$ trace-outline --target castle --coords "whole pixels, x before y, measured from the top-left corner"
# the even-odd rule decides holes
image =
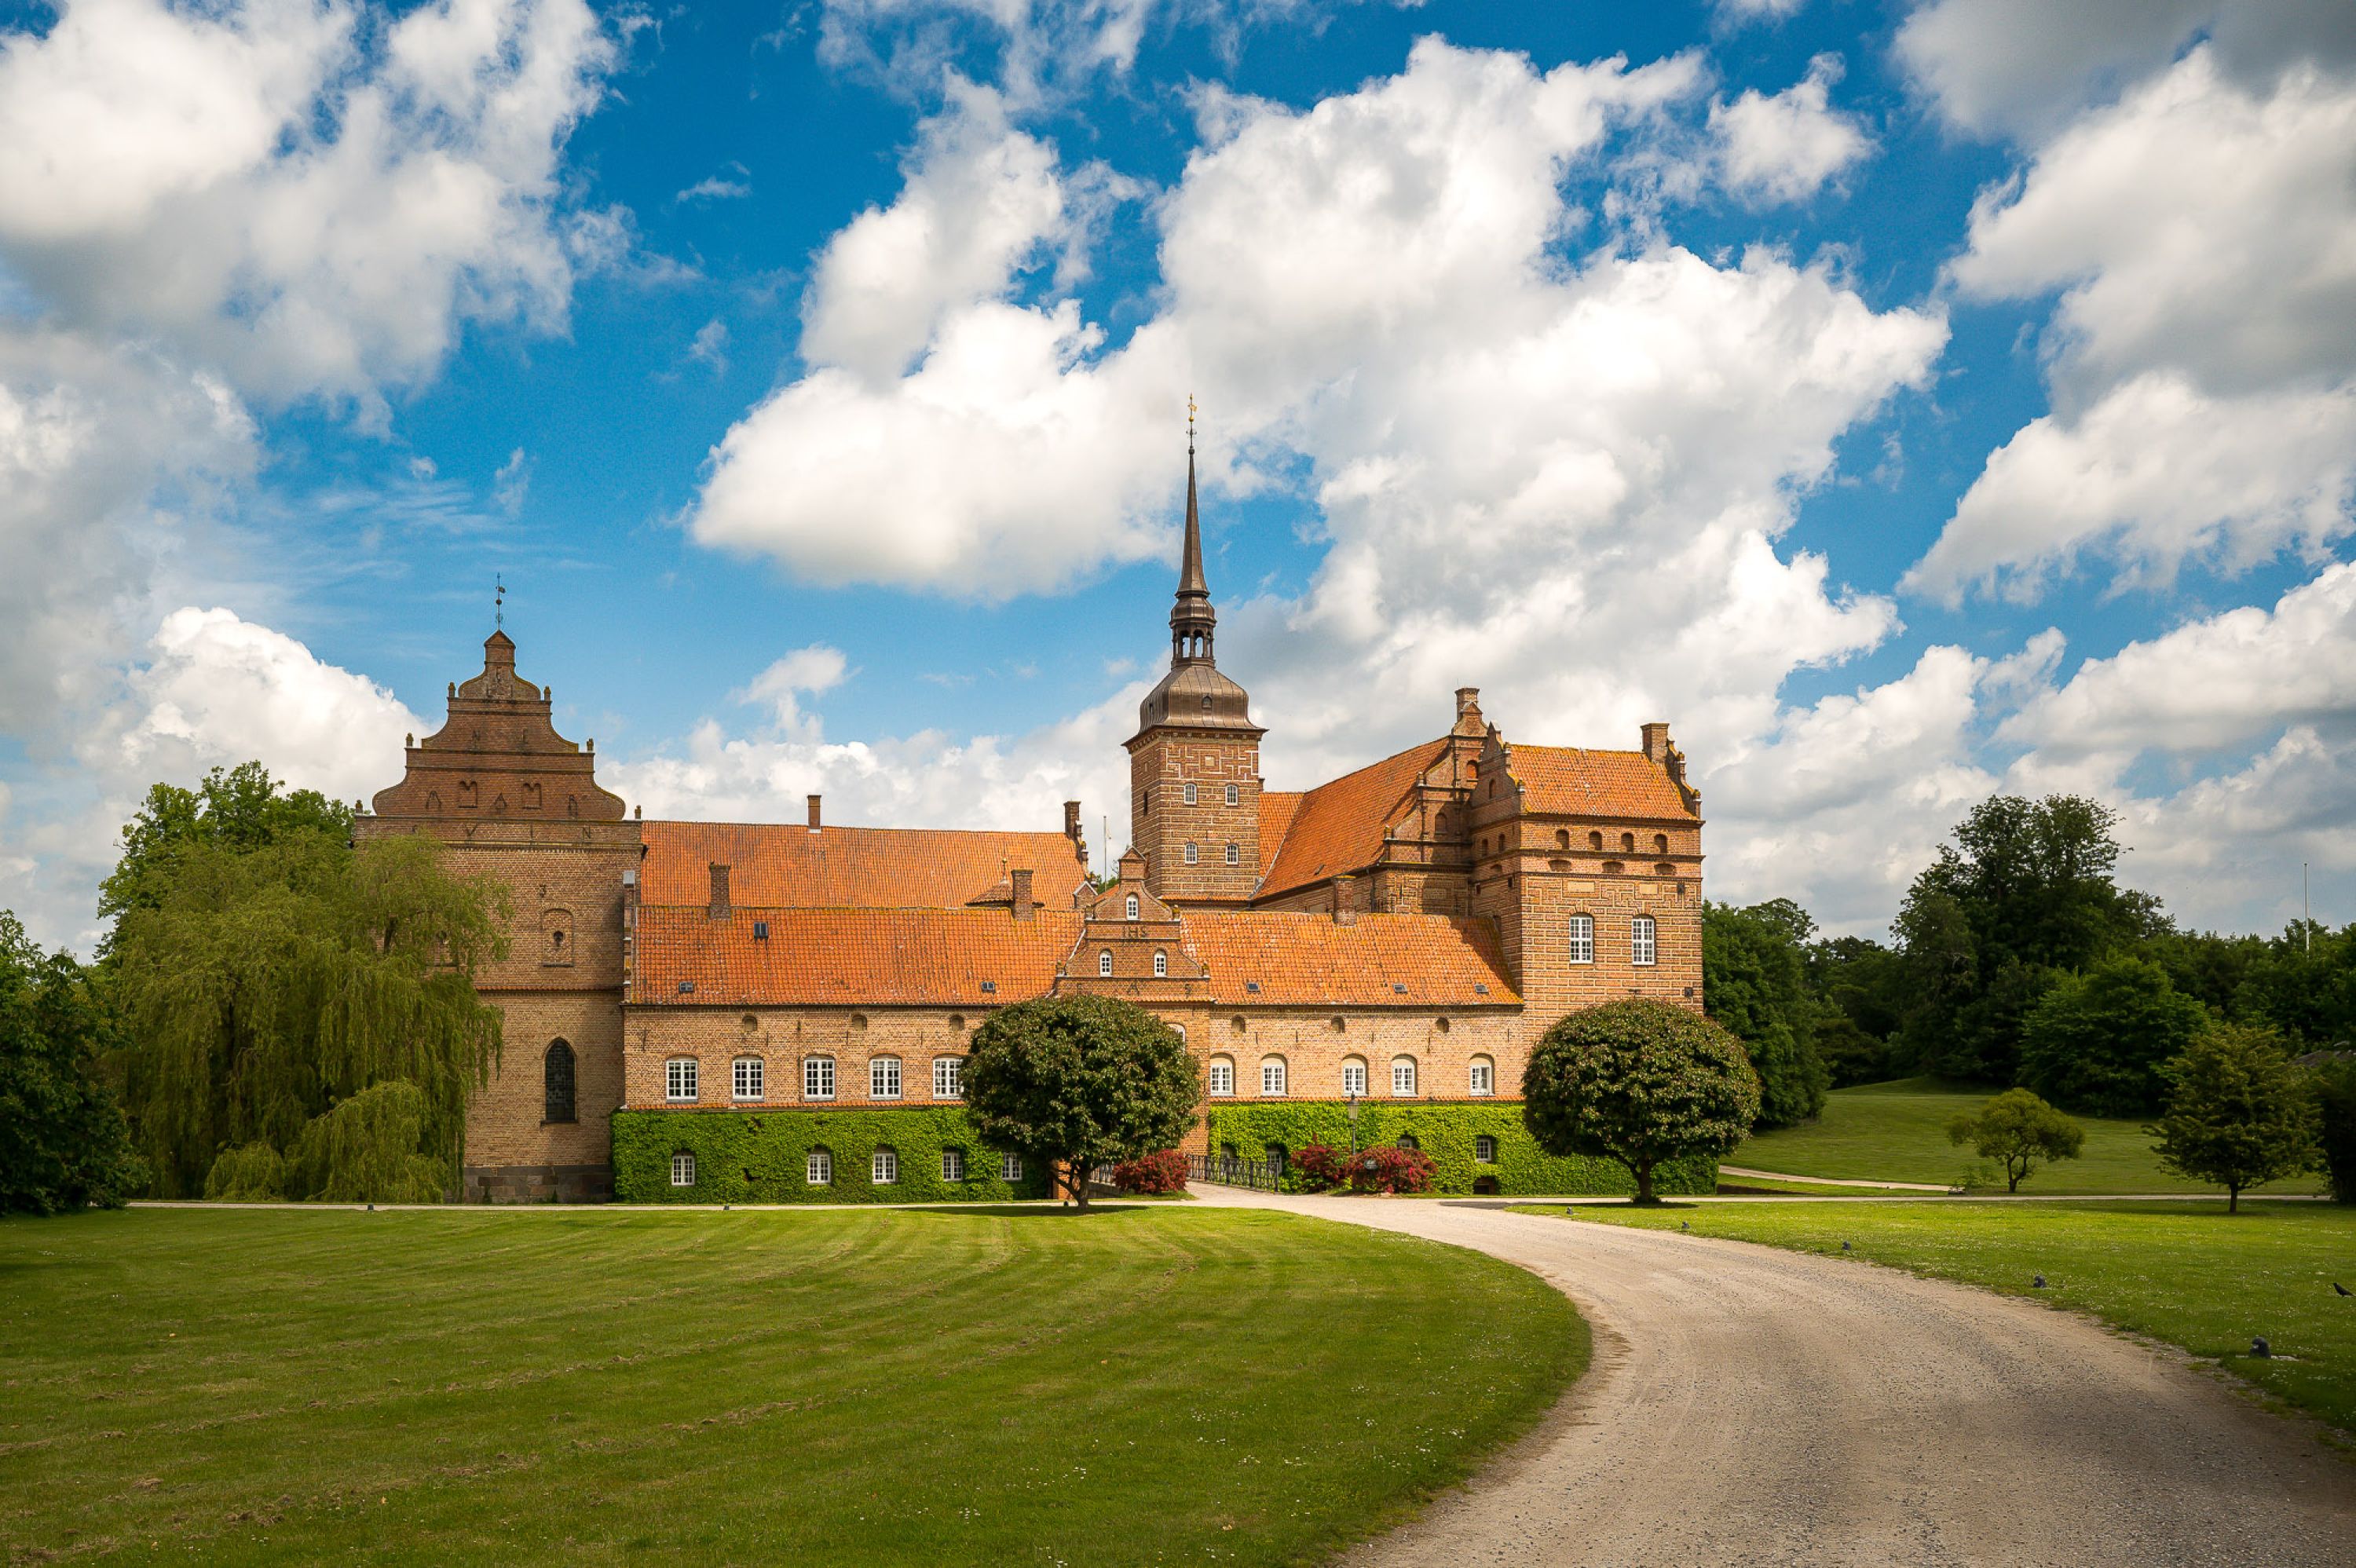
[[[1037,1191],[1018,1154],[967,1147],[958,1080],[969,1036],[992,1008],[1055,992],[1094,991],[1132,1000],[1179,1029],[1204,1069],[1206,1116],[1194,1147],[1280,1155],[1365,1106],[1397,1125],[1461,1141],[1453,1168],[1476,1190],[1564,1190],[1562,1170],[1534,1163],[1513,1105],[1527,1046],[1567,1011],[1632,995],[1701,1007],[1700,802],[1665,723],[1645,724],[1633,752],[1510,744],[1465,688],[1440,736],[1305,792],[1266,789],[1247,691],[1218,667],[1190,451],[1183,564],[1171,620],[1172,667],[1142,703],[1130,753],[1130,843],[1105,887],[1090,877],[1078,802],[1066,802],[1060,832],[832,827],[811,795],[803,825],[642,821],[594,779],[594,752],[557,735],[550,693],[518,676],[513,641],[495,631],[480,674],[450,688],[444,728],[406,746],[403,775],[359,818],[358,835],[430,834],[466,873],[503,880],[511,900],[510,952],[477,978],[504,1015],[504,1059],[468,1110],[463,1179],[473,1200],[635,1197],[861,1199]]]

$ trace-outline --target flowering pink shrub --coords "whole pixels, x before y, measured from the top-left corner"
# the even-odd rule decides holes
[[[1293,1164],[1306,1185],[1323,1189],[1344,1186],[1356,1192],[1413,1193],[1430,1190],[1436,1166],[1430,1157],[1419,1151],[1383,1146],[1367,1148],[1352,1155],[1318,1143],[1301,1150]]]

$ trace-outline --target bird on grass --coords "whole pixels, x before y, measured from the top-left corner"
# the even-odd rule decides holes
[[[1841,1250],[1846,1253],[1853,1251],[1853,1245],[1851,1242],[1845,1239],[1841,1244]]]
[[[2263,1336],[2256,1336],[2253,1339],[2250,1355],[2254,1358],[2265,1359],[2272,1357],[2272,1350],[2268,1340]]]
[[[1689,1221],[1685,1221],[1681,1220],[1680,1224],[1681,1231],[1690,1231],[1690,1226]]]
[[[2352,1292],[2337,1281],[2333,1281],[2333,1289],[2338,1296],[2344,1297],[2356,1296],[2356,1292]]]
[[[2045,1276],[2040,1273],[2033,1275],[2031,1288],[2040,1290],[2049,1288],[2048,1282]]]

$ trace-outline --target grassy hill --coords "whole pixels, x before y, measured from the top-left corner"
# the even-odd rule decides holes
[[[1979,1106],[1994,1091],[1913,1078],[1841,1090],[1828,1095],[1823,1115],[1814,1124],[1753,1136],[1725,1159],[1727,1164],[1804,1177],[1920,1182],[1956,1182],[1976,1157],[1968,1148],[1949,1144],[1945,1128],[1955,1112]],[[2038,1171],[2021,1185],[2023,1194],[2051,1195],[2222,1191],[2166,1171],[2151,1151],[2141,1122],[2083,1117],[2086,1137],[2082,1157]],[[2317,1177],[2295,1179],[2262,1189],[2276,1194],[2320,1191],[2323,1182]]]
[[[1388,1523],[1537,1419],[1587,1361],[1587,1330],[1562,1296],[1528,1273],[1473,1253],[1355,1227],[1167,1204],[1076,1216],[1049,1208],[1006,1211],[750,1212],[170,1210],[0,1222],[0,1560],[412,1563],[753,1563],[849,1564],[1323,1561],[1336,1546]]]

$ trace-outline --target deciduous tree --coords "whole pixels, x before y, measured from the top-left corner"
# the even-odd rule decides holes
[[[1760,1084],[1741,1041],[1705,1017],[1665,1002],[1633,997],[1570,1014],[1555,1024],[1531,1051],[1523,1079],[1524,1120],[1541,1147],[1550,1154],[1609,1157],[1623,1165],[1634,1179],[1639,1203],[1654,1203],[1653,1173],[1660,1164],[1687,1156],[1721,1156],[1741,1142],[1759,1115]]]
[[[2309,1076],[2292,1061],[2272,1029],[2211,1022],[2164,1070],[2169,1086],[2165,1116],[2147,1130],[2157,1137],[2154,1147],[2165,1165],[2190,1178],[2227,1187],[2230,1211],[2237,1211],[2241,1190],[2311,1169],[2318,1159],[2319,1110]]]
[[[1811,918],[1792,901],[1781,899],[1742,909],[1719,904],[1706,905],[1703,923],[1704,994],[1708,1015],[1744,1043],[1762,1085],[1759,1127],[1790,1126],[1820,1114],[1830,1079],[1815,1045],[1821,1015],[1831,1010],[1817,1000],[1809,985],[1806,945],[1815,930]]]
[[[1124,1161],[1176,1146],[1194,1125],[1202,1090],[1197,1066],[1176,1032],[1137,1006],[1116,998],[1084,994],[1049,997],[1010,1006],[991,1015],[974,1033],[963,1076],[964,1104],[984,1142],[1062,1168],[1059,1179],[1081,1209],[1087,1206],[1088,1172],[1098,1164]]]
[[[2010,1193],[2041,1164],[2080,1156],[2084,1136],[2081,1125],[2029,1090],[2016,1088],[1993,1096],[1976,1113],[1959,1113],[1950,1123],[1948,1132],[1952,1144],[1971,1144],[1981,1157],[2001,1162]]]
[[[112,1036],[112,1023],[81,966],[64,950],[49,954],[29,940],[13,913],[0,911],[0,1213],[119,1206],[142,1185],[145,1172],[133,1150],[120,1107],[100,1074],[100,1058]]]
[[[2148,1115],[2158,1109],[2167,1089],[2160,1069],[2185,1050],[2211,1016],[2201,1002],[2176,990],[2161,965],[2130,954],[2119,954],[2095,962],[2083,975],[2062,975],[2022,1021],[2022,1082],[2062,1105],[2094,1115],[2118,1117]]]

